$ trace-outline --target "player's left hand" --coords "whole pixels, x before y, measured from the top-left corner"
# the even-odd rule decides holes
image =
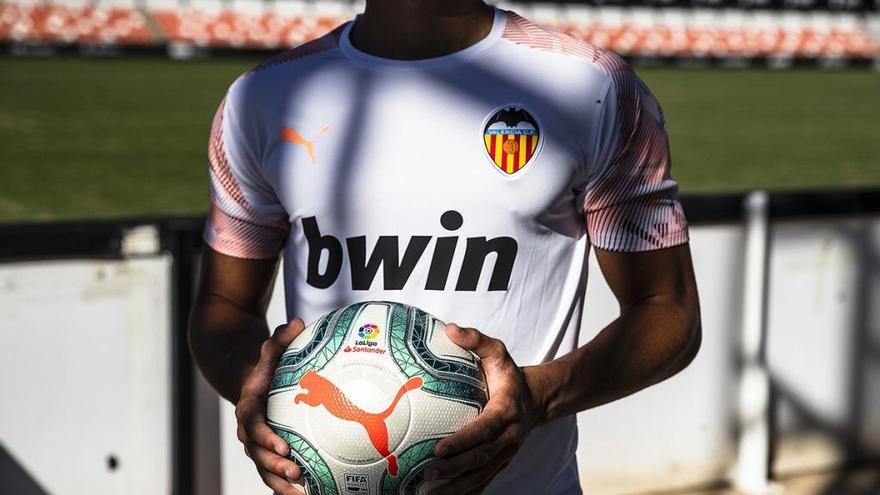
[[[534,397],[525,380],[522,371],[513,360],[500,340],[489,337],[472,328],[462,328],[450,322],[446,327],[447,334],[453,342],[474,353],[481,359],[490,397],[486,407],[472,423],[450,436],[442,440],[435,446],[434,453],[438,459],[426,468],[425,480],[448,479],[443,485],[431,491],[431,495],[455,495],[480,493],[501,469],[509,463],[539,416]]]

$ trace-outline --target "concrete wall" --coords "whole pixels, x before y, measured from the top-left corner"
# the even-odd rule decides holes
[[[0,493],[39,493],[25,490],[29,482],[52,494],[168,494],[171,484],[171,460],[170,258],[163,256],[117,261],[52,261],[0,264],[0,446]]]

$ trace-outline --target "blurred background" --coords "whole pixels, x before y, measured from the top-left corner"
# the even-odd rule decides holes
[[[704,342],[700,355],[685,372],[638,395],[580,415],[579,469],[586,494],[880,494],[880,23],[879,0],[598,0],[500,3],[524,16],[623,54],[657,95],[667,115],[675,175],[692,229],[692,247],[702,301]],[[323,34],[362,10],[362,3],[337,0],[0,0],[0,449],[0,492],[7,494],[267,494],[236,439],[232,406],[221,402],[195,372],[186,347],[185,332],[208,203],[207,142],[213,111],[236,76],[274,53]],[[599,275],[589,282],[582,340],[586,341],[616,316],[617,305]],[[274,297],[268,314],[271,326],[285,321],[282,298]]]

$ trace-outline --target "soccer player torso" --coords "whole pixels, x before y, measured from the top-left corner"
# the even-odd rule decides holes
[[[286,283],[296,285],[289,302],[293,315],[316,314],[354,299],[400,299],[468,325],[493,325],[485,309],[505,307],[513,294],[519,304],[535,305],[558,300],[586,226],[576,198],[587,179],[584,147],[608,77],[588,64],[574,64],[564,55],[543,54],[501,39],[506,18],[499,16],[498,26],[485,40],[459,53],[426,61],[396,61],[371,57],[352,48],[343,29],[337,47],[288,62],[271,62],[236,83],[249,118],[260,126],[258,142],[261,172],[288,216],[291,228],[285,253]],[[539,325],[537,312],[519,310],[519,324]],[[529,362],[546,356],[519,356]]]
[[[668,152],[660,107],[629,69],[615,55],[541,28],[514,14],[497,10],[494,27],[485,39],[459,52],[432,60],[400,61],[373,57],[354,48],[347,37],[351,22],[322,38],[274,58],[236,80],[214,120],[211,154],[214,207],[204,237],[215,250],[234,256],[256,258],[275,256],[283,244],[287,315],[309,321],[333,309],[361,300],[392,300],[415,306],[446,320],[473,327],[502,340],[518,365],[538,365],[576,348],[586,283],[587,229],[594,244],[605,249],[636,250],[660,248],[687,241],[686,225],[669,174]],[[579,489],[573,455],[576,443],[573,416],[541,427],[532,434],[509,468],[492,483],[490,493],[574,493]]]
[[[401,257],[408,247],[420,262],[387,281],[381,272],[366,282],[363,273],[350,273],[350,258],[343,263],[343,272],[334,277],[335,270],[321,270],[321,277],[307,277],[313,286],[338,285],[350,290],[384,289],[489,290],[489,276],[475,287],[461,278],[461,259],[454,262],[448,278],[427,270],[433,257],[436,268],[444,265],[443,257],[435,258],[438,237],[460,236],[463,249],[469,237],[504,237],[543,226],[568,238],[580,238],[585,230],[583,218],[576,210],[574,184],[583,179],[579,164],[581,151],[573,137],[585,130],[566,128],[577,123],[554,109],[537,94],[510,89],[462,64],[442,74],[421,70],[376,71],[368,68],[348,67],[344,79],[329,67],[325,76],[319,73],[305,90],[277,106],[293,108],[291,112],[280,111],[266,122],[277,127],[277,140],[268,147],[264,165],[292,219],[297,219],[301,231],[308,232],[308,225],[339,237],[342,244],[359,245],[354,239],[365,234],[370,247],[381,238],[396,237],[375,247],[381,251],[399,245]],[[300,144],[283,138],[283,129],[294,131],[310,143]],[[509,120],[488,124],[489,119],[500,114]],[[419,248],[425,235],[432,239],[424,249]]]

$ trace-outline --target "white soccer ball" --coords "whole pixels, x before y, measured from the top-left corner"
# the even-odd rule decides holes
[[[437,442],[471,422],[485,406],[488,398],[486,384],[479,364],[474,355],[453,343],[446,335],[443,322],[416,308],[394,302],[362,302],[332,311],[307,327],[290,345],[279,362],[270,389],[267,408],[269,426],[291,446],[291,457],[302,469],[305,488],[308,495],[377,494],[420,494],[437,484],[423,481],[423,472]]]

